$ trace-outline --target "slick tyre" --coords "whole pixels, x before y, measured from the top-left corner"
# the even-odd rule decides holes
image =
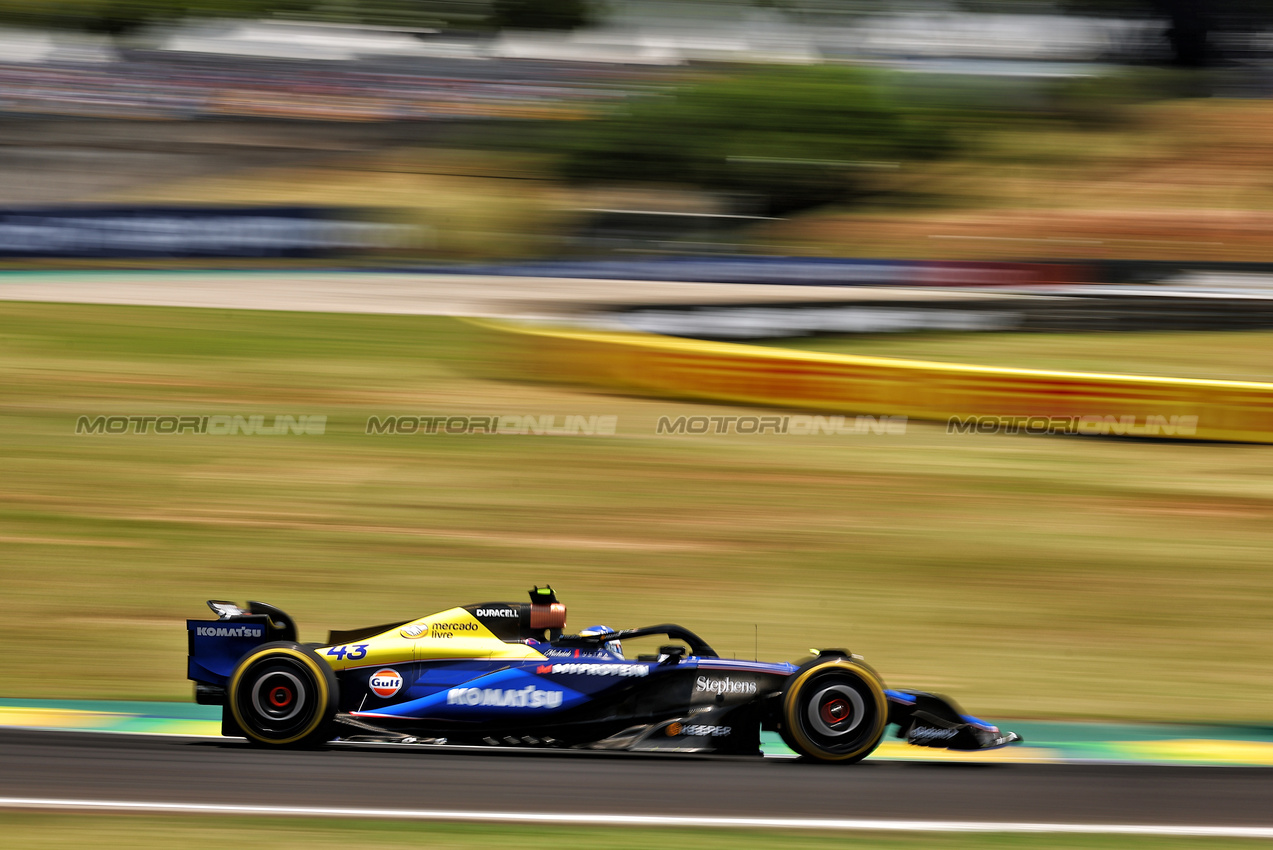
[[[887,723],[887,704],[882,682],[870,668],[849,658],[814,661],[794,673],[783,696],[781,734],[788,746],[807,760],[846,764],[860,761],[876,749],[884,734]]]
[[[252,743],[265,746],[298,748],[315,746],[329,740],[338,704],[337,683],[333,671],[312,649],[293,642],[275,642],[259,647],[241,660],[229,679],[227,707],[237,725]]]

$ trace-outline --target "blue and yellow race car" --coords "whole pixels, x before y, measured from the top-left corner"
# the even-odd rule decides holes
[[[970,750],[1000,747],[1022,739],[961,711],[950,699],[922,691],[889,689],[862,657],[828,648],[799,663],[773,663],[722,658],[702,638],[673,623],[619,631],[600,626],[566,635],[566,610],[551,587],[534,588],[527,603],[497,602],[457,607],[414,620],[330,633],[326,645],[298,644],[295,622],[275,606],[250,601],[245,611],[231,602],[209,601],[217,620],[188,620],[189,670],[199,704],[223,705],[222,733],[268,747],[306,747],[337,740],[392,740],[444,744],[760,755],[760,730],[777,730],[790,748],[810,761],[857,763],[876,749],[891,723],[899,737],[917,746]],[[657,652],[626,658],[623,641],[656,637]]]

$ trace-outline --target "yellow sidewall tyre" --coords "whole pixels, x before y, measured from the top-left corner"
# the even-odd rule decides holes
[[[330,739],[332,724],[338,705],[337,681],[329,665],[310,648],[291,642],[277,642],[264,645],[252,651],[239,662],[229,680],[227,707],[235,722],[252,743],[266,746],[299,748],[318,745]]]
[[[877,748],[886,730],[888,713],[883,683],[870,667],[848,658],[812,662],[796,671],[789,681],[783,697],[781,734],[787,745],[806,759],[845,764],[860,761]]]

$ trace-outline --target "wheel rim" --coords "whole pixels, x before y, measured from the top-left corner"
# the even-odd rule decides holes
[[[279,670],[273,670],[258,678],[251,691],[251,703],[255,712],[277,722],[286,722],[300,713],[307,703],[306,689],[297,676],[290,672]]]
[[[813,696],[808,703],[807,714],[811,727],[820,734],[830,738],[837,738],[849,734],[860,726],[866,714],[865,704],[860,694],[854,689],[846,685],[836,684],[822,689]]]

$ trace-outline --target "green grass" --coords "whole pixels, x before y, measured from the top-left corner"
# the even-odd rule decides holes
[[[187,817],[16,814],[0,813],[7,846],[29,850],[90,845],[96,848],[167,848],[185,846],[253,844],[278,850],[322,850],[328,848],[373,847],[382,850],[405,848],[484,848],[512,845],[530,850],[600,847],[610,850],[645,850],[653,845],[670,850],[749,850],[775,847],[820,850],[850,846],[864,850],[1012,848],[1026,847],[1044,850],[1176,850],[1252,846],[1251,840],[990,834],[954,835],[941,834],[710,829],[617,829],[523,825],[499,826],[420,822],[319,820],[291,818]]]
[[[727,654],[751,657],[757,624],[761,657],[788,660],[815,646],[846,646],[869,657],[891,683],[951,692],[970,710],[993,717],[1102,717],[1114,719],[1270,721],[1273,573],[1268,566],[1273,508],[1273,453],[1268,447],[945,434],[941,426],[912,422],[905,436],[654,436],[660,415],[731,413],[729,408],[602,395],[474,377],[484,356],[465,324],[449,319],[0,303],[0,641],[0,696],[186,699],[184,619],[206,617],[205,598],[268,600],[297,617],[305,640],[323,639],[327,629],[394,621],[468,602],[518,598],[534,583],[553,582],[571,608],[571,627],[682,621]],[[411,413],[617,414],[617,437],[477,436],[365,436],[368,414]],[[74,436],[79,414],[327,414],[324,437]]]
[[[1008,367],[1119,373],[1163,376],[1273,382],[1273,331],[1224,332],[1018,333],[932,333],[806,337],[765,342],[766,345],[834,353],[944,361]]]

